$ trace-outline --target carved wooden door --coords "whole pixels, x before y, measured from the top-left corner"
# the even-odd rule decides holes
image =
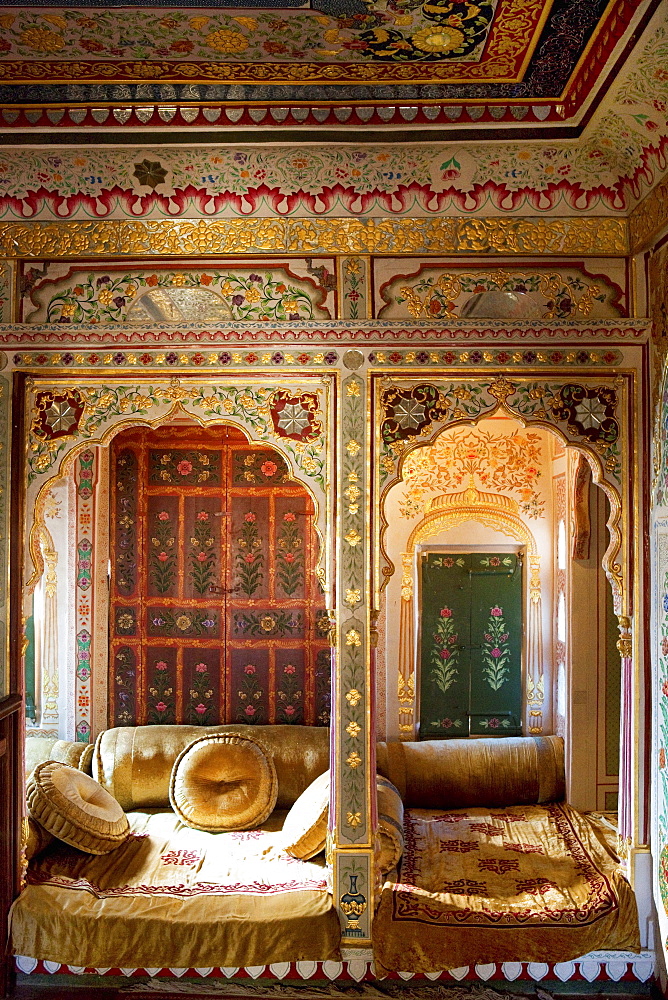
[[[110,725],[171,723],[214,724],[227,722],[328,724],[330,703],[330,654],[326,615],[316,572],[318,546],[313,524],[314,505],[308,492],[290,477],[284,458],[267,446],[250,445],[240,431],[230,428],[205,429],[183,424],[154,430],[132,429],[115,437],[111,460]]]
[[[521,735],[522,576],[519,555],[506,553],[429,553],[422,554],[421,567],[420,737],[424,739],[476,735]]]

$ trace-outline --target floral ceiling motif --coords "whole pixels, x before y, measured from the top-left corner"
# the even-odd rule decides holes
[[[423,499],[432,493],[455,492],[469,485],[489,490],[514,494],[519,499],[522,512],[530,517],[539,517],[544,513],[545,501],[541,496],[540,483],[543,460],[543,441],[540,433],[518,430],[505,434],[478,427],[474,428],[456,428],[438,436],[432,445],[416,449],[408,455],[402,467],[404,491],[398,506],[403,517],[411,518],[423,513]]]

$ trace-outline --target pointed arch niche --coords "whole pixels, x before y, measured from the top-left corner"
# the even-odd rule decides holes
[[[417,739],[417,656],[417,556],[426,548],[494,551],[494,547],[523,546],[526,554],[524,677],[524,733],[557,733],[565,736],[569,800],[590,810],[614,806],[615,774],[604,775],[602,786],[587,782],[593,756],[604,752],[591,738],[597,713],[596,691],[611,655],[617,658],[617,683],[622,689],[608,715],[610,731],[621,721],[622,745],[618,752],[620,836],[628,849],[637,838],[639,775],[632,764],[635,709],[631,688],[631,611],[635,594],[630,556],[634,545],[631,513],[634,485],[629,462],[630,428],[624,379],[570,381],[472,375],[460,381],[389,375],[375,380],[378,528],[378,558],[375,569],[378,621],[377,681],[379,694],[378,731],[385,739]],[[587,657],[587,628],[597,636],[591,647],[602,652],[595,668]],[[587,585],[597,579],[586,613]],[[595,629],[586,618],[593,613],[599,616]]]
[[[321,654],[323,681],[320,702],[327,703],[330,670],[328,610],[331,606],[330,469],[331,457],[330,386],[327,379],[304,379],[287,385],[258,380],[242,387],[217,381],[215,386],[174,379],[148,386],[96,382],[75,389],[54,381],[29,385],[27,440],[25,585],[23,601],[26,676],[35,688],[35,731],[87,743],[116,719],[123,696],[110,655],[126,634],[128,647],[135,641],[130,603],[124,610],[122,592],[115,593],[114,615],[110,617],[109,588],[118,578],[116,564],[133,531],[134,513],[119,503],[119,497],[145,494],[143,506],[151,506],[148,493],[131,470],[121,484],[118,463],[125,443],[141,452],[145,478],[150,479],[151,442],[159,448],[161,439],[198,445],[205,463],[213,439],[229,437],[230,479],[242,477],[228,492],[238,494],[240,489],[265,495],[279,471],[289,494],[299,499],[313,533],[307,542],[314,579],[301,631],[308,629]],[[268,630],[270,616],[275,640],[283,618],[295,612],[299,602],[288,594],[274,595],[278,556],[271,554],[272,591],[264,602],[251,599],[247,610],[259,620],[244,624]],[[300,720],[322,725],[330,719],[312,718],[318,701],[316,670],[306,680],[308,707]],[[209,722],[227,721],[242,709],[225,701],[214,676],[208,687],[223,700]],[[194,492],[206,469],[196,470],[188,456],[177,456],[183,468],[165,488],[173,493],[187,465]],[[293,507],[264,497],[279,548],[280,517]],[[279,698],[276,672],[288,663],[273,643],[266,666]],[[175,634],[193,617],[187,608],[173,611]],[[277,704],[267,705],[264,721],[283,721]],[[184,702],[167,721],[186,721],[188,707]],[[170,500],[186,512],[196,499],[178,501],[176,495]],[[213,590],[229,587],[229,576],[219,576]],[[202,511],[214,510],[202,491]],[[145,705],[135,721],[144,722],[149,706]],[[290,659],[290,683],[299,672]],[[297,620],[286,620],[287,636]],[[192,705],[207,707],[206,697]],[[219,666],[218,681],[228,667]]]

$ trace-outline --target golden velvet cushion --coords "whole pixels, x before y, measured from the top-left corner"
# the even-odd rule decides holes
[[[172,807],[183,823],[192,828],[210,832],[251,829],[261,825],[274,809],[279,789],[273,760],[258,741],[246,735],[234,734],[210,734],[194,741],[179,754],[173,767],[170,785],[170,800]]]
[[[53,761],[46,761],[36,767],[29,778],[27,785],[27,802],[30,816],[55,837],[87,853],[99,855],[112,851],[126,840],[129,834],[129,826],[127,818],[120,804],[91,777],[68,765]]]
[[[376,863],[381,873],[386,873],[396,867],[402,857],[404,848],[404,831],[403,827],[404,809],[401,797],[395,786],[385,777],[377,776],[377,795],[378,817]]]
[[[432,740],[413,742],[378,743],[377,748],[377,770],[395,784],[406,807],[440,809],[531,804],[562,800],[565,794],[564,752],[563,739],[555,736]]]
[[[324,849],[326,840],[330,791],[329,787],[330,773],[326,771],[313,781],[293,805],[285,819],[283,827],[284,847],[287,853],[300,860],[308,860]]]
[[[293,725],[229,725],[212,727],[181,725],[152,725],[133,727],[115,727],[100,734],[96,740],[92,774],[119,802],[126,811],[148,808],[166,808],[170,806],[169,791],[173,765],[179,754],[195,740],[204,735],[234,733],[257,739],[273,759],[278,779],[277,810],[288,810],[311,782],[329,767],[329,730],[324,727]]]
[[[53,835],[31,817],[26,817],[23,821],[25,825],[24,830],[25,834],[24,847],[25,858],[29,860],[34,857],[47,847],[54,840]]]

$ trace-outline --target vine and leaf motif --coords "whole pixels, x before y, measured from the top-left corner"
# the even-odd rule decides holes
[[[439,617],[433,637],[436,643],[432,648],[430,657],[432,665],[430,678],[442,693],[446,693],[455,681],[459,672],[457,668],[459,656],[458,637],[452,615],[452,609],[445,607],[439,611]]]
[[[76,396],[82,400],[82,415],[78,420],[76,433],[79,438],[91,437],[114,416],[146,416],[152,406],[163,405],[171,407],[177,402],[202,409],[205,417],[236,417],[259,439],[281,438],[283,447],[300,470],[323,489],[325,488],[327,455],[322,422],[316,418],[319,405],[317,394],[306,392],[293,396],[285,390],[253,386],[220,385],[183,388],[175,377],[169,385],[150,385],[80,386]],[[28,483],[47,472],[67,445],[68,435],[52,432],[46,423],[45,408],[49,401],[41,400],[38,417],[31,426]],[[251,364],[259,360],[259,356],[250,352],[246,357],[246,363]],[[178,473],[175,482],[182,482],[192,473]],[[111,355],[112,359],[125,355]],[[209,470],[203,468],[196,475]]]
[[[277,692],[278,704],[278,714],[281,722],[295,724],[303,722],[303,691],[300,685],[296,667],[290,663],[284,666],[280,680],[280,685]]]
[[[270,320],[313,319],[322,314],[323,310],[314,308],[314,292],[286,282],[280,272],[267,271],[263,273],[215,271],[207,272],[185,270],[180,272],[132,272],[116,275],[90,273],[51,297],[46,308],[46,322],[63,324],[150,321],[152,317],[141,301],[144,296],[149,300],[156,295],[155,289],[160,289],[160,305],[169,312],[171,305],[181,315],[190,309],[201,310],[203,304],[207,312],[219,313],[219,319],[244,320]],[[196,303],[192,299],[193,294],[199,296]],[[180,290],[197,289],[189,292]]]
[[[148,688],[148,724],[171,724],[175,722],[175,697],[169,667],[165,661],[157,661],[154,665],[154,671],[152,681]]]
[[[304,619],[302,611],[293,611],[278,609],[274,609],[270,611],[256,613],[248,611],[235,612],[233,628],[235,635],[247,635],[273,637],[291,635],[304,635]]]
[[[92,580],[92,542],[88,537],[81,538],[77,546],[77,587],[85,591],[91,586]]]
[[[405,460],[401,475],[405,484],[403,498],[398,502],[402,517],[411,518],[421,513],[425,494],[433,492],[450,492],[467,483],[472,486],[477,482],[484,488],[514,493],[518,496],[522,512],[529,517],[538,518],[544,514],[545,502],[538,491],[543,459],[541,436],[533,431],[518,431],[508,434],[497,434],[478,428],[462,428],[456,427],[439,435],[433,444],[415,449]]]
[[[402,12],[420,7],[428,26],[408,34],[388,25],[371,27],[361,33],[356,47],[372,59],[388,62],[431,62],[446,59],[462,60],[472,55],[486,37],[492,21],[496,4],[487,0],[478,0],[477,4],[455,0],[430,0],[417,2],[409,0],[401,5]]]
[[[174,609],[162,608],[158,611],[149,611],[149,630],[151,635],[181,635],[185,636],[202,635],[212,637],[215,633],[218,622],[216,612],[208,610],[202,611],[195,611],[189,608],[187,612]]]
[[[235,451],[233,479],[234,483],[240,485],[270,485],[281,484],[289,480],[289,471],[283,458],[276,451],[250,451],[246,453]]]
[[[171,484],[191,485],[205,483],[209,485],[218,485],[220,481],[220,453],[214,450],[200,451],[176,451],[172,450],[167,452],[150,451],[150,481],[155,482],[160,481]]]
[[[115,724],[122,726],[134,725],[136,721],[136,694],[135,690],[136,674],[136,664],[135,653],[131,647],[123,646],[118,649],[115,658],[115,671],[116,703]]]
[[[490,614],[487,625],[487,630],[484,634],[484,642],[482,649],[483,676],[492,690],[498,691],[509,678],[509,662],[511,654],[508,642],[509,634],[503,616],[503,609],[496,606],[490,609]]]
[[[153,519],[153,531],[149,559],[149,577],[151,586],[160,594],[166,594],[175,582],[177,559],[175,548],[175,537],[169,512],[163,509],[157,512]]]
[[[190,566],[191,566],[189,574],[196,592],[201,596],[206,595],[216,579],[215,567],[216,561],[215,540],[211,533],[210,514],[203,510],[196,513],[193,534],[190,539],[191,547],[189,554]]]
[[[467,300],[458,304],[459,297],[467,294],[476,295],[486,291],[496,291],[514,294],[540,296],[544,301],[537,303],[543,320],[568,319],[578,316],[587,316],[591,313],[594,302],[605,303],[606,295],[597,284],[586,283],[578,275],[562,275],[554,273],[528,273],[516,274],[500,271],[488,275],[468,273],[443,273],[437,276],[431,275],[420,278],[414,284],[401,286],[395,300],[399,304],[405,303],[410,316],[416,318],[454,318]]]
[[[239,548],[236,557],[237,570],[239,582],[239,589],[248,597],[252,597],[262,582],[264,575],[263,571],[264,555],[260,550],[263,542],[259,536],[257,524],[257,516],[253,511],[248,511],[243,518],[241,533],[237,540]]]
[[[137,569],[136,542],[137,496],[136,490],[137,470],[137,459],[132,449],[125,449],[118,454],[116,462],[116,516],[115,521],[116,543],[115,579],[117,591],[125,596],[130,596],[135,589]]]
[[[317,720],[320,725],[329,726],[331,719],[331,653],[329,649],[322,649],[317,654],[315,666],[315,685]]]
[[[434,432],[438,424],[470,418],[475,419],[503,404],[510,414],[525,420],[536,420],[556,426],[566,421],[569,434],[575,439],[584,439],[600,453],[606,473],[615,481],[620,482],[622,467],[619,424],[616,413],[618,399],[616,389],[605,385],[592,386],[573,383],[557,383],[520,380],[511,381],[503,376],[488,382],[423,383],[406,388],[391,386],[384,391],[381,402],[384,414],[381,430],[383,445],[379,467],[382,481],[396,472],[398,461],[406,450],[410,439],[420,435]],[[529,364],[531,352],[525,352],[525,359]]]
[[[237,712],[237,721],[254,724],[264,723],[265,719],[265,708],[262,702],[264,692],[257,679],[257,669],[254,663],[249,663],[244,666],[241,688],[238,692],[239,702]]]
[[[283,514],[277,544],[277,576],[283,590],[288,597],[292,597],[303,584],[304,580],[304,563],[303,540],[300,535],[296,512],[288,511]]]
[[[195,665],[189,693],[191,699],[186,708],[186,721],[191,724],[202,725],[211,724],[214,720],[214,713],[213,692],[209,675],[209,667],[205,662],[200,662]]]

